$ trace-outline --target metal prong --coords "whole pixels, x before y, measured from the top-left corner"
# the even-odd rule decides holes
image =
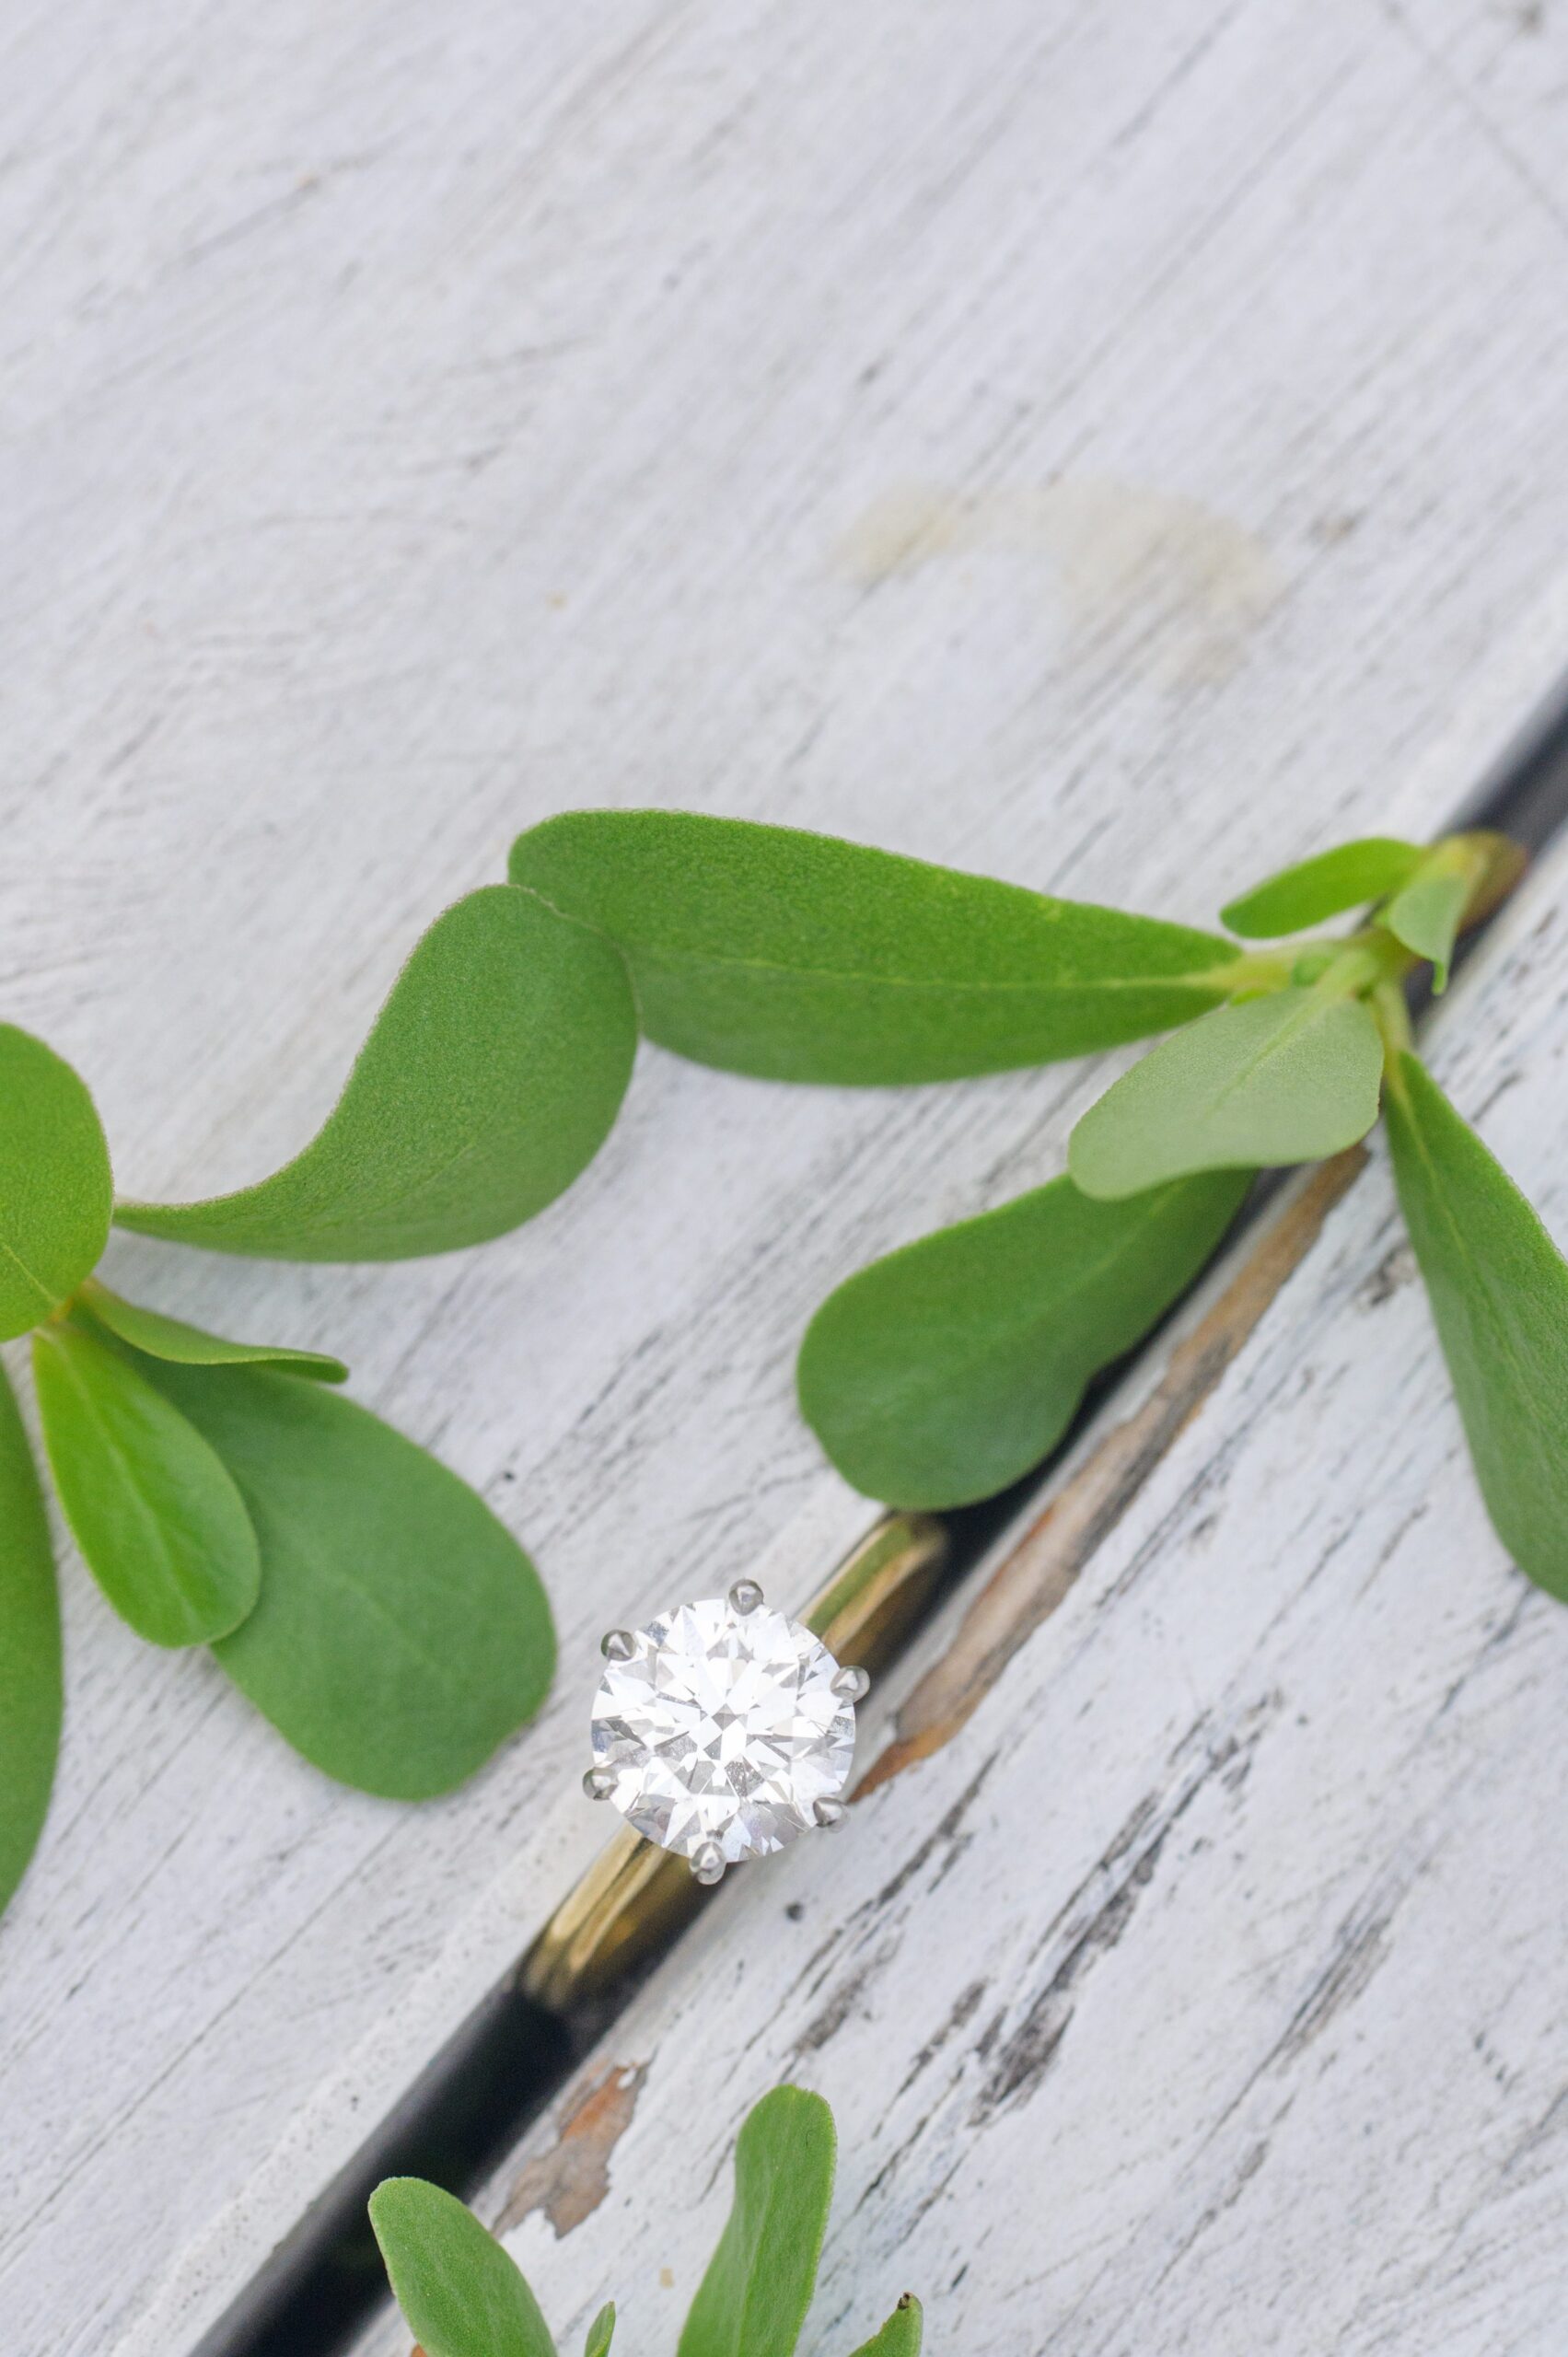
[[[717,1841],[710,1840],[699,1845],[691,1857],[691,1868],[695,1882],[706,1887],[716,1885],[723,1877],[726,1864]]]
[[[838,1827],[844,1821],[846,1815],[845,1804],[836,1799],[825,1798],[815,1802],[813,1812],[816,1823],[820,1829],[829,1829]]]
[[[601,1638],[600,1652],[607,1659],[617,1662],[624,1662],[632,1657],[635,1650],[634,1639],[629,1631],[621,1629],[611,1629]]]
[[[871,1682],[869,1676],[862,1667],[847,1666],[838,1670],[831,1681],[832,1690],[838,1697],[859,1702],[868,1693]]]
[[[609,1798],[614,1787],[615,1780],[611,1771],[601,1766],[595,1766],[587,1771],[582,1778],[583,1790],[590,1800],[602,1801]]]
[[[747,1616],[761,1606],[764,1600],[763,1590],[754,1579],[743,1578],[733,1585],[728,1592],[728,1604],[738,1616]]]

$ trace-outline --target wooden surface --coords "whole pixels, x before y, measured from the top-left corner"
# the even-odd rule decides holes
[[[669,2347],[728,2205],[727,2146],[749,2104],[786,2077],[829,2096],[842,2128],[840,2181],[809,2347],[848,2351],[912,2288],[926,2301],[930,2345],[979,2356],[1330,2351],[1357,2357],[1557,2357],[1563,2345],[1563,2219],[1568,2213],[1568,1882],[1560,1869],[1568,1799],[1568,1615],[1512,1569],[1482,1514],[1380,1144],[1309,1182],[1218,1269],[1135,1393],[1112,1404],[898,1681],[896,1728],[865,1748],[863,1796],[843,1836],[738,1876],[476,2205],[505,2230],[564,2349],[610,2295],[633,2346]],[[1532,884],[1434,1028],[1435,1070],[1563,1234],[1568,1234],[1568,845]],[[970,1664],[964,1712],[940,1722],[931,1705],[956,1658]],[[383,2317],[355,2357],[407,2352],[408,2332]],[[1098,1533],[1080,1548],[1085,1498],[1098,1508]]]
[[[420,924],[501,865],[513,830],[573,803],[663,801],[814,824],[1041,885],[1197,921],[1261,869],[1358,827],[1435,827],[1561,669],[1568,352],[1560,155],[1541,94],[1566,77],[1556,26],[1451,0],[1428,19],[1330,0],[1244,10],[1191,0],[1123,13],[989,0],[958,12],[616,1],[592,11],[280,6],[244,24],[184,0],[76,6],[14,13],[0,34],[7,545],[3,1010],[74,1058],[98,1094],[126,1192],[190,1194],[261,1174],[308,1134]],[[471,1256],[389,1269],[289,1269],[116,1242],[111,1281],[164,1308],[347,1355],[357,1396],[447,1456],[537,1551],[560,1616],[563,1671],[546,1717],[453,1802],[414,1812],[340,1793],[295,1760],[204,1660],[157,1657],[112,1621],[68,1552],[69,1733],[49,1834],[0,1935],[0,2316],[28,2357],[166,2357],[188,2348],[533,1932],[603,1833],[575,1790],[596,1631],[763,1561],[778,1593],[804,1593],[867,1514],[824,1469],[791,1404],[792,1353],[814,1302],[875,1250],[1051,1174],[1072,1116],[1105,1074],[1076,1069],[886,1097],[765,1089],[645,1053],[622,1123],[586,1179],[534,1226]],[[1318,1918],[1254,1915],[1236,1873],[1136,1981],[1140,2070],[1179,2076],[1201,2139],[1202,2059],[1160,2049],[1185,1974],[1312,1972]],[[1080,2299],[1178,2129],[1156,2113],[1062,2181],[1011,2323]],[[1169,1708],[1164,1643],[1130,1694],[1150,1715],[1093,1747],[1035,1870],[1063,1897],[1139,1800]],[[1489,1542],[1459,1476],[1425,1527],[1423,1574],[1473,1615]],[[1281,1817],[1312,1890],[1349,1892],[1365,1855],[1334,1804]],[[852,2137],[895,2106],[885,2075],[814,2049]],[[958,1741],[924,1776],[896,1780],[875,1823],[934,1834]],[[1223,1813],[1204,1732],[1151,1790]],[[1283,2150],[1256,2185],[1305,2235],[1314,2176]],[[1195,1551],[1193,1646],[1244,1645],[1249,1622],[1206,1615],[1201,1580],[1236,1581]],[[771,2036],[759,1990],[729,1982],[720,2049]],[[1472,1840],[1529,1871],[1527,1823],[1493,1823],[1476,1796]],[[919,2238],[934,2290],[963,2236],[938,2204]],[[910,2068],[929,2033],[888,1981],[887,2038]],[[1434,1353],[1423,1347],[1424,1445],[1454,1442]],[[1236,1545],[1266,1554],[1269,1495],[1247,1490]],[[1377,1783],[1387,1762],[1352,1718],[1346,1776]],[[1552,1733],[1522,1701],[1507,1743],[1527,1755]],[[1302,1682],[1325,1675],[1310,1607],[1299,1625]],[[1001,1845],[974,1841],[970,1871],[1003,1877]],[[1118,1605],[1132,1664],[1148,1607]],[[1340,1668],[1375,1678],[1372,1631]]]

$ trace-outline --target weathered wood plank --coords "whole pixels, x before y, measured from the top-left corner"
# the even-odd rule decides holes
[[[1172,0],[1125,32],[1096,11],[983,0],[954,29],[891,6],[703,11],[661,0],[532,18],[490,6],[437,33],[422,9],[276,7],[248,35],[178,0],[127,15],[82,0],[6,24],[9,601],[4,1008],[75,1058],[99,1095],[127,1190],[189,1192],[256,1175],[308,1133],[419,923],[499,865],[512,830],[572,801],[668,801],[768,814],[1193,919],[1263,866],[1360,824],[1434,825],[1553,672],[1562,637],[1549,613],[1568,516],[1558,462],[1568,416],[1559,225],[1394,24],[1340,0],[1259,14]],[[341,1349],[363,1398],[443,1452],[511,1515],[547,1569],[569,1666],[545,1723],[451,1805],[402,1813],[337,1793],[296,1765],[203,1663],[155,1658],[113,1626],[69,1561],[70,1735],[47,1845],[0,1937],[0,2304],[20,2345],[145,2357],[188,2345],[528,1936],[600,1832],[573,1796],[584,1663],[598,1626],[723,1576],[777,1539],[805,1588],[863,1513],[822,1471],[790,1402],[792,1349],[820,1293],[883,1245],[1048,1174],[1086,1077],[1025,1075],[946,1094],[856,1098],[760,1089],[648,1058],[602,1163],[533,1229],[460,1260],[369,1271],[263,1268],[120,1243],[115,1280],[199,1319]]]
[[[1533,201],[1568,235],[1568,221],[1560,172],[1565,90],[1568,87],[1568,20],[1551,0],[1505,0],[1505,5],[1477,8],[1468,0],[1437,0],[1414,7],[1403,0],[1388,0],[1387,16],[1458,106],[1465,110]]]
[[[1086,1439],[1050,1505],[1012,1534],[958,1630],[933,1641],[846,1835],[738,1878],[496,2179],[485,2199],[564,2339],[612,2294],[630,2334],[669,2340],[724,2215],[726,2149],[747,2106],[786,2075],[826,2093],[843,2131],[839,2195],[810,2347],[850,2348],[908,2287],[927,2298],[933,2343],[990,2352],[1334,2349],[1364,2357],[1553,2357],[1562,2343],[1562,2223],[1568,2199],[1568,2036],[1560,2002],[1568,1893],[1555,1866],[1567,1796],[1568,1614],[1514,1572],[1483,1518],[1380,1144],[1301,1258],[1291,1214],[1188,1321],[1210,1338],[1260,1290],[1273,1297],[1186,1428],[1129,1480],[1119,1404]],[[1567,846],[1527,888],[1434,1028],[1434,1068],[1562,1235],[1568,1227]],[[1070,1579],[1066,1506],[1108,1464],[1125,1484],[1121,1514]],[[933,1723],[930,1685],[957,1654],[982,1663],[960,1722]],[[389,2357],[408,2340],[389,2317],[365,2338],[358,2357]],[[1016,1644],[1001,1644],[998,1598],[1011,1597]]]

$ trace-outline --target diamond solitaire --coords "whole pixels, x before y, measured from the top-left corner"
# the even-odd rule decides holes
[[[701,1599],[661,1615],[638,1631],[611,1631],[601,1643],[608,1665],[592,1710],[594,1765],[583,1781],[591,1798],[610,1800],[636,1830],[658,1845],[687,1856],[700,1883],[717,1883],[727,1864],[779,1850],[805,1830],[838,1824],[854,1743],[854,1704],[869,1689],[865,1671],[842,1667],[811,1631],[766,1606],[756,1582],[740,1581],[722,1598]]]

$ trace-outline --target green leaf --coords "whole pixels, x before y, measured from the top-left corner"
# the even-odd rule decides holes
[[[1379,913],[1378,923],[1413,954],[1433,963],[1434,993],[1446,990],[1455,942],[1461,932],[1479,922],[1507,897],[1527,863],[1523,849],[1504,836],[1487,830],[1474,830],[1444,839],[1424,854],[1415,874]]]
[[[97,1323],[145,1355],[188,1365],[268,1364],[301,1377],[336,1384],[345,1380],[350,1370],[337,1358],[281,1345],[256,1345],[225,1340],[168,1315],[129,1303],[92,1277],[80,1289],[76,1306]]]
[[[186,1205],[120,1204],[121,1225],[177,1241],[239,1253],[317,1260],[387,1260],[443,1251],[490,1239],[531,1217],[561,1192],[591,1159],[612,1124],[629,1078],[637,1034],[628,976],[619,954],[594,930],[555,913],[533,895],[503,884],[474,892],[446,911],[416,945],[356,1062],[339,1103],[313,1142],[273,1176],[237,1192]]]
[[[1406,947],[1434,965],[1434,990],[1440,994],[1446,987],[1451,958],[1470,890],[1469,879],[1460,873],[1419,874],[1383,910],[1380,922]]]
[[[690,813],[588,811],[555,817],[519,838],[512,850],[511,877],[614,939],[630,962],[643,1027],[650,1038],[695,1061],[775,1080],[867,1085],[936,1081],[1080,1054],[1171,1027],[1215,1004],[1223,995],[1213,971],[1236,957],[1235,946],[1201,932],[1073,902],[812,833]]]
[[[786,2085],[772,2092],[754,2107],[742,2128],[735,2154],[735,2200],[726,2228],[693,2302],[679,2344],[679,2357],[792,2357],[811,2299],[832,2189],[836,2142],[830,2110],[820,2097]]]
[[[855,2353],[855,2357],[919,2357],[923,2335],[923,2314],[921,2304],[912,2294],[905,2293],[881,2329]]]
[[[1393,838],[1373,837],[1350,842],[1277,872],[1223,909],[1222,922],[1246,938],[1273,938],[1302,931],[1334,915],[1380,900],[1410,879],[1426,854],[1423,847]]]
[[[108,1237],[113,1187],[106,1143],[91,1097],[73,1069],[39,1040],[13,1026],[0,1025],[0,1339],[13,1339],[39,1323],[70,1295],[100,1258]]]
[[[1092,1375],[1137,1343],[1209,1259],[1250,1183],[1248,1173],[1208,1172],[1115,1202],[1091,1201],[1064,1176],[990,1213],[934,1233],[860,1271],[825,1301],[807,1328],[797,1371],[802,1411],[841,1473],[865,1493],[903,1507],[946,1508],[990,1496],[1037,1465],[1065,1432]]]
[[[56,1764],[63,1710],[61,1633],[54,1568],[47,1520],[32,1457],[9,1382],[0,1366],[0,1910],[7,1904],[23,1875],[44,1822]]]
[[[610,2347],[616,2318],[614,2303],[605,2304],[597,2316],[589,2330],[586,2346],[585,2357],[606,2357]]]
[[[1125,1074],[1079,1120],[1070,1141],[1069,1166],[1075,1183],[1090,1195],[1115,1199],[1204,1168],[1251,1168],[1315,1159],[1335,1154],[1365,1135],[1376,1118],[1383,1052],[1374,1018],[1360,1001],[1321,995],[1314,990],[1294,988],[1214,1012],[1163,1043]]]
[[[225,1466],[199,1433],[128,1358],[71,1326],[52,1324],[34,1335],[35,1381],[51,1471],[68,1523],[98,1583],[115,1609],[145,1640],[169,1648],[206,1643],[237,1628],[256,1605],[261,1560],[245,1505]]]
[[[554,2357],[554,2345],[527,2281],[504,2247],[457,2198],[423,2179],[401,2177],[384,2180],[369,2198],[369,2214],[397,2302],[427,2357]]]
[[[154,1377],[212,1443],[235,1478],[261,1542],[261,1597],[246,1623],[214,1649],[233,1681],[308,1760],[343,1782],[392,1798],[425,1798],[459,1785],[540,1707],[554,1667],[554,1641],[548,1604],[531,1562],[480,1498],[430,1456],[343,1396],[266,1369],[161,1366]]]
[[[1568,1268],[1533,1209],[1412,1053],[1402,1052],[1393,1072],[1385,1108],[1400,1201],[1428,1291],[1486,1507],[1497,1532],[1520,1569],[1552,1595],[1568,1601]]]

